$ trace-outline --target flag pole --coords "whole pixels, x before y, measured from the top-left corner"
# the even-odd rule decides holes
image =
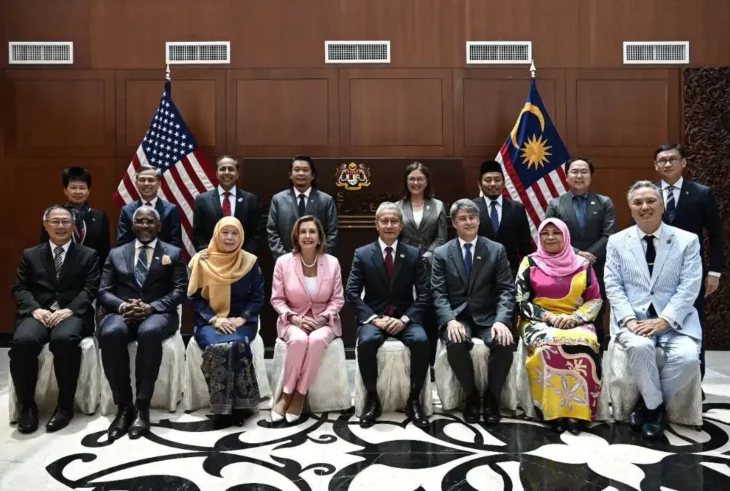
[[[531,78],[534,79],[536,78],[536,69],[534,61],[534,58],[531,62],[530,70]]]
[[[170,65],[168,64],[166,64],[166,80],[169,81],[171,80],[170,67]]]

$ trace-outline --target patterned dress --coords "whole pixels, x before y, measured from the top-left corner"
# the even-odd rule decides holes
[[[591,421],[595,413],[597,400],[601,387],[599,346],[593,322],[600,309],[602,303],[599,286],[594,271],[587,266],[569,276],[561,277],[550,276],[538,269],[531,257],[525,257],[521,263],[516,279],[516,299],[519,310],[519,328],[529,354],[526,364],[534,403],[545,420],[568,418]],[[547,313],[575,315],[582,323],[571,329],[557,329],[543,320]]]

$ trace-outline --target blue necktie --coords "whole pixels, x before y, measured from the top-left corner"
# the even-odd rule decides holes
[[[496,200],[490,202],[491,209],[490,214],[490,218],[492,226],[496,234],[499,228],[499,218],[498,213],[496,208],[497,204]]]
[[[676,204],[675,200],[674,193],[675,186],[671,185],[666,188],[667,190],[666,210],[667,216],[669,223],[673,222],[676,215]]]
[[[142,288],[148,271],[147,259],[147,252],[148,246],[144,245],[140,249],[138,259],[136,263],[135,270],[135,279],[139,287]]]
[[[464,246],[465,251],[464,260],[464,265],[467,278],[471,277],[470,276],[472,265],[472,256],[470,250],[473,245],[469,243],[465,243]]]
[[[586,213],[586,202],[587,198],[584,196],[574,196],[573,201],[574,199],[576,215],[581,229],[585,227]]]

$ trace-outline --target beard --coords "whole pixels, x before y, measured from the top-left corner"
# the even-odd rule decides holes
[[[491,200],[495,200],[496,199],[503,194],[500,192],[496,194],[494,194],[486,192],[483,190],[482,192],[484,195],[485,196]]]

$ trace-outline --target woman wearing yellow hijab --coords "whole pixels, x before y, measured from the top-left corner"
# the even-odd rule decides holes
[[[191,271],[188,290],[194,316],[195,338],[198,344],[204,351],[202,369],[210,391],[211,410],[220,421],[228,423],[231,419],[240,424],[245,416],[247,410],[256,410],[260,397],[249,344],[257,334],[258,316],[264,300],[264,281],[256,256],[241,249],[244,233],[241,223],[235,217],[224,217],[217,224],[208,248],[197,253],[190,262]]]

